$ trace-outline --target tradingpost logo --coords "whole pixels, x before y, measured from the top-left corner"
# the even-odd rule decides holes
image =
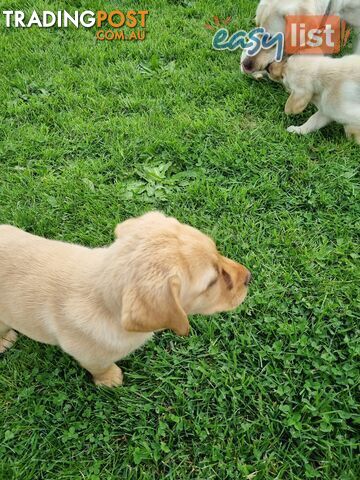
[[[50,28],[54,27],[61,28],[67,28],[71,27],[80,28],[91,28],[96,27],[96,39],[100,41],[111,41],[115,40],[134,41],[143,41],[146,37],[146,29],[147,19],[149,14],[149,10],[131,10],[127,11],[115,10],[108,12],[101,10],[94,12],[90,10],[81,11],[77,11],[70,13],[65,10],[61,11],[44,11],[40,12],[34,11],[27,15],[23,11],[15,10],[6,10],[2,12],[5,19],[5,24],[6,28]]]

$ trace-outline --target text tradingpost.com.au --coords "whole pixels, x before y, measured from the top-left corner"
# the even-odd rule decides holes
[[[77,28],[89,28],[96,27],[96,39],[101,41],[106,40],[127,40],[131,41],[138,40],[143,41],[146,36],[146,29],[147,19],[149,14],[149,10],[129,10],[127,11],[115,10],[108,12],[101,10],[95,12],[90,10],[81,11],[77,11],[70,13],[65,10],[61,11],[44,11],[40,12],[34,11],[27,15],[23,11],[15,10],[6,10],[2,12],[5,22],[6,28],[29,28],[33,27],[44,28],[58,27],[59,28],[67,28],[71,26]]]

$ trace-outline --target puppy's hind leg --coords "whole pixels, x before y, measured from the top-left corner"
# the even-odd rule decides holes
[[[309,118],[307,122],[300,126],[291,126],[287,128],[287,131],[291,133],[297,133],[295,134],[305,135],[309,133],[314,132],[324,127],[330,123],[331,119],[323,114],[319,111],[313,115]]]
[[[0,354],[4,353],[7,350],[12,347],[12,346],[15,342],[17,338],[17,333],[4,324],[0,322]]]

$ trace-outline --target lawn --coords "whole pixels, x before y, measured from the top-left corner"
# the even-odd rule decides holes
[[[359,291],[359,205],[358,186],[359,146],[347,141],[341,127],[334,125],[304,138],[288,134],[285,127],[309,117],[309,111],[292,120],[282,112],[287,96],[280,86],[266,81],[260,83],[239,74],[239,54],[211,50],[212,33],[203,27],[215,14],[222,19],[232,15],[231,30],[252,26],[256,0],[158,0],[121,3],[121,9],[149,7],[147,40],[140,42],[95,42],[93,29],[5,29],[1,18],[0,47],[0,223],[10,223],[38,235],[93,246],[111,243],[116,223],[156,208],[213,236],[221,252],[243,263],[252,271],[254,279],[247,300],[235,313],[193,318],[190,338],[180,338],[168,331],[158,335],[142,349],[120,362],[125,375],[125,386],[114,390],[94,388],[88,374],[60,350],[23,337],[0,360],[0,480],[117,480],[121,479],[226,480],[356,480],[360,478],[358,393],[359,387],[358,295]],[[1,9],[38,10],[114,10],[120,3],[83,0],[64,2],[16,0],[0,2]]]

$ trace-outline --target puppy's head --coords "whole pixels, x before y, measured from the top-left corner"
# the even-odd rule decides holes
[[[121,322],[126,331],[145,332],[170,329],[180,335],[188,335],[190,326],[187,316],[191,314],[211,314],[217,312],[232,310],[242,303],[246,296],[251,276],[249,271],[243,266],[223,256],[219,253],[213,240],[195,229],[157,212],[152,212],[141,217],[128,220],[117,226],[115,232],[117,239],[115,243],[118,258],[120,262],[117,268],[122,269],[123,285]]]
[[[256,27],[263,27],[268,32],[273,35],[279,32],[285,32],[285,15],[278,0],[261,0],[257,8],[256,15]],[[267,69],[269,65],[275,61],[276,49],[275,47],[268,49],[262,49],[256,56],[248,56],[245,50],[243,53],[241,59],[241,69],[243,73],[250,75],[257,79],[259,79],[267,76]]]
[[[286,75],[287,65],[287,61],[285,60],[280,61],[282,62],[274,62],[269,65],[267,70],[271,79],[276,82],[283,83],[285,79]]]
[[[242,73],[249,75],[258,80],[268,76],[268,72],[267,69],[270,64],[275,61],[276,49],[275,47],[269,49],[262,49],[258,54],[250,57],[244,49],[241,58],[240,66]]]
[[[282,0],[260,0],[257,8],[256,17],[256,26],[263,27],[266,31],[272,35],[281,32],[286,34],[286,16],[291,15],[309,15],[312,13],[310,9],[311,5],[308,1],[290,0],[286,1]],[[267,76],[267,71],[270,64],[274,62],[276,53],[276,47],[269,49],[262,49],[256,56],[249,57],[244,50],[241,60],[241,70],[245,73],[254,77],[259,78]]]
[[[290,94],[285,107],[285,113],[289,115],[302,113],[312,100],[315,93],[315,89],[317,82],[317,72],[319,60],[318,56],[300,55],[294,55],[279,63],[274,63],[270,65],[268,69],[270,78],[283,84],[285,88]],[[324,59],[321,55],[320,59]]]

